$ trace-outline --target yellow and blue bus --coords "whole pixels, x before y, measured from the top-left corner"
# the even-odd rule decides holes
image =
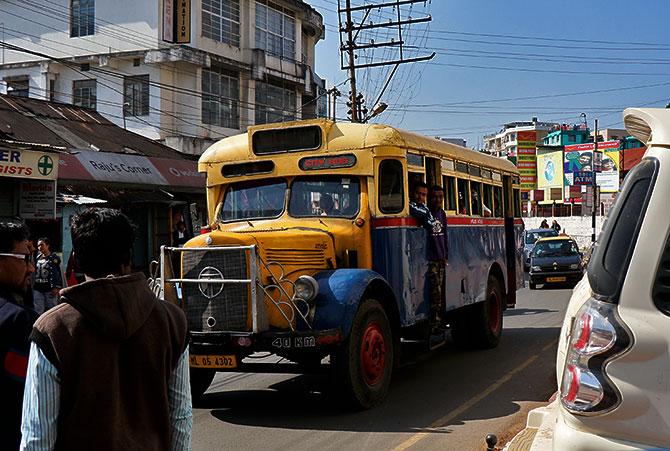
[[[404,342],[430,344],[427,233],[409,213],[409,188],[419,181],[444,187],[449,262],[446,268],[445,312],[454,340],[470,347],[496,347],[502,332],[502,310],[515,304],[516,291],[523,283],[519,172],[510,162],[437,140],[383,125],[340,123],[322,119],[250,127],[246,133],[224,139],[211,146],[199,159],[199,170],[206,173],[210,230],[190,240],[183,248],[164,248],[161,261],[164,298],[182,306],[190,329],[191,377],[193,396],[203,395],[217,371],[272,372],[305,372],[332,369],[348,400],[365,409],[380,403],[387,394],[393,367],[398,364]],[[247,358],[259,352],[269,352],[295,363],[291,365],[266,363]]]

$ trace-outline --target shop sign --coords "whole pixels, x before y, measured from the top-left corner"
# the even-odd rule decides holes
[[[172,43],[189,43],[191,39],[190,21],[191,23],[191,0],[163,0],[163,40]]]
[[[22,218],[29,219],[51,219],[55,218],[56,212],[56,196],[55,181],[37,181],[28,181],[20,183],[19,210],[19,214]]]
[[[0,148],[0,176],[47,180],[56,180],[58,172],[58,155],[54,153],[39,152],[27,150],[7,149]]]
[[[573,185],[593,185],[593,172],[589,171],[577,171],[573,173]]]

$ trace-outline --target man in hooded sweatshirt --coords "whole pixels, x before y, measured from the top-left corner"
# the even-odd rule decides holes
[[[73,218],[71,231],[74,253],[87,279],[84,283],[62,290],[60,304],[40,317],[33,328],[23,408],[21,449],[32,450],[147,450],[190,449],[192,418],[189,380],[186,318],[178,307],[157,299],[149,288],[144,274],[130,272],[134,230],[128,218],[117,210],[91,208]]]

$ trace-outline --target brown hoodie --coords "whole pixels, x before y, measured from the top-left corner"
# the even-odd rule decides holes
[[[168,399],[169,380],[186,346],[186,322],[183,312],[174,305],[158,300],[150,290],[143,274],[138,273],[127,276],[110,277],[87,282],[63,290],[60,304],[39,318],[35,325],[31,338],[58,371],[61,390],[56,449],[81,450],[162,450],[170,448],[170,429]]]

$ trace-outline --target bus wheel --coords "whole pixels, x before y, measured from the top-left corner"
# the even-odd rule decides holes
[[[209,387],[216,373],[216,371],[212,369],[190,368],[190,379],[191,393],[193,401],[200,401],[206,391]]]
[[[389,388],[394,360],[394,346],[391,329],[387,315],[378,301],[368,298],[360,307],[353,321],[351,332],[349,338],[335,354],[335,374],[338,382],[348,403],[360,409],[368,409],[380,404],[385,398]]]
[[[455,319],[453,325],[453,338],[458,345],[467,348],[473,348],[488,349],[496,347],[499,343],[502,332],[503,320],[502,314],[504,302],[504,298],[500,283],[497,278],[489,277],[488,281],[485,301],[463,308],[462,312]]]

